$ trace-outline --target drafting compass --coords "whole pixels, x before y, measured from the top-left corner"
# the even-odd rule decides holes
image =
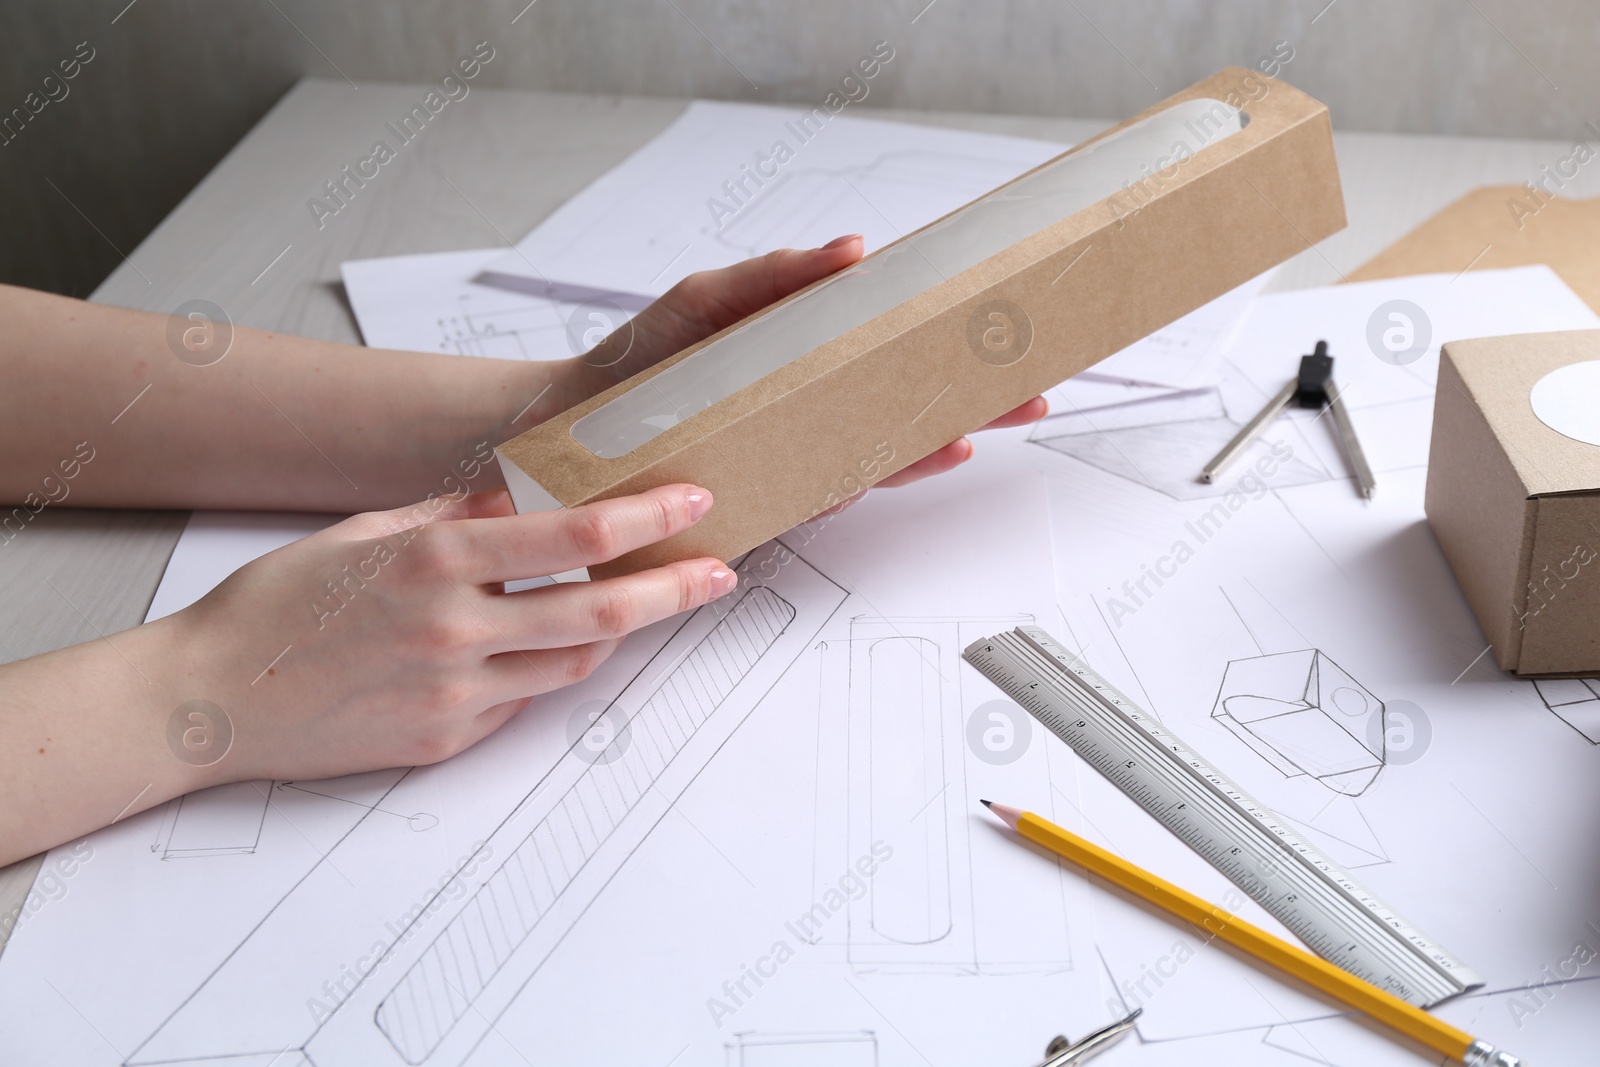
[[[1363,498],[1371,499],[1375,489],[1375,480],[1356,435],[1340,391],[1332,379],[1333,358],[1327,352],[1327,342],[1319,339],[1312,354],[1302,356],[1297,377],[1286,384],[1201,471],[1200,481],[1212,484],[1218,473],[1259,437],[1266,427],[1291,401],[1303,408],[1326,409],[1330,412],[1357,479]]]
[[[1142,1010],[1137,1008],[1124,1018],[1099,1029],[1076,1042],[1069,1042],[1065,1036],[1056,1036],[1047,1047],[1045,1060],[1037,1067],[1066,1067],[1083,1062],[1103,1051],[1132,1029]]]

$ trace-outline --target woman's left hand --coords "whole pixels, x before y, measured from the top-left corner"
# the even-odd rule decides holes
[[[592,392],[598,392],[698,342],[810,284],[855,264],[863,257],[864,241],[860,235],[847,235],[810,250],[782,249],[723,268],[690,274],[584,356],[585,374],[592,379]],[[949,470],[971,458],[974,446],[965,435],[877,483],[875,487],[898,486]],[[1046,401],[1038,396],[981,428],[992,429],[1022,425],[1041,419],[1048,410]]]

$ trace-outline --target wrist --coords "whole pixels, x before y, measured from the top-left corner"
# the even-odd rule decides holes
[[[173,626],[156,623],[0,667],[0,700],[7,713],[0,717],[0,859],[1,865],[131,816],[190,791],[228,780],[226,763],[197,766],[208,761],[180,758],[169,739],[182,734],[180,708],[194,683],[171,642]]]
[[[468,460],[471,455],[480,459],[489,450],[614,384],[600,372],[575,359],[525,362],[482,359],[474,361],[477,373],[468,376],[462,401],[463,416],[445,444],[451,455],[444,458],[452,474],[476,469]]]
[[[519,433],[592,398],[629,377],[631,372],[626,372],[618,365],[597,365],[582,357],[536,364],[545,369],[544,379],[532,387],[543,391],[538,403],[521,414],[514,427],[514,433]]]
[[[236,689],[221,685],[209,645],[216,639],[217,628],[198,625],[193,606],[127,633],[145,675],[141,710],[136,713],[155,755],[151,765],[154,792],[175,796],[216,785],[258,777],[245,764],[238,746],[239,709]]]

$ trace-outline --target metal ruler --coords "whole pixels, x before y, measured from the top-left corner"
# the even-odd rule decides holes
[[[1321,957],[1416,1006],[1427,1007],[1483,984],[1483,979],[1428,939],[1209,764],[1151,716],[1038,627],[1025,626],[972,644],[962,653],[965,659],[1294,933]]]

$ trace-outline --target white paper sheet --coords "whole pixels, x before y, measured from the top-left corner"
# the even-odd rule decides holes
[[[1159,386],[1174,389],[1189,389],[1214,384],[1219,380],[1219,361],[1248,316],[1254,299],[1270,281],[1275,270],[1269,270],[1117,353],[1053,391],[1052,398],[1065,401],[1068,409],[1099,406],[1095,401],[1076,393],[1090,382],[1134,386]]]
[[[686,275],[784,247],[814,247],[843,234],[862,233],[869,251],[907,234],[1060,153],[1067,146],[1028,139],[919,126],[839,115],[802,142],[798,109],[697,100],[660,135],[573,198],[485,269],[498,282],[544,295],[548,284],[649,296],[660,295]],[[790,146],[791,159],[758,167],[779,141]],[[750,177],[758,168],[773,172],[771,178]]]
[[[622,314],[605,320],[603,308],[587,309],[579,320],[580,304],[489,287],[472,281],[486,264],[504,254],[503,248],[384,257],[346,262],[340,266],[346,293],[368,347],[523,360],[565,359],[587,350],[593,343],[582,344],[584,335],[598,327],[605,333],[622,323]],[[568,341],[568,321],[573,321],[573,335],[581,348]],[[589,321],[587,312],[602,316],[601,322]]]

